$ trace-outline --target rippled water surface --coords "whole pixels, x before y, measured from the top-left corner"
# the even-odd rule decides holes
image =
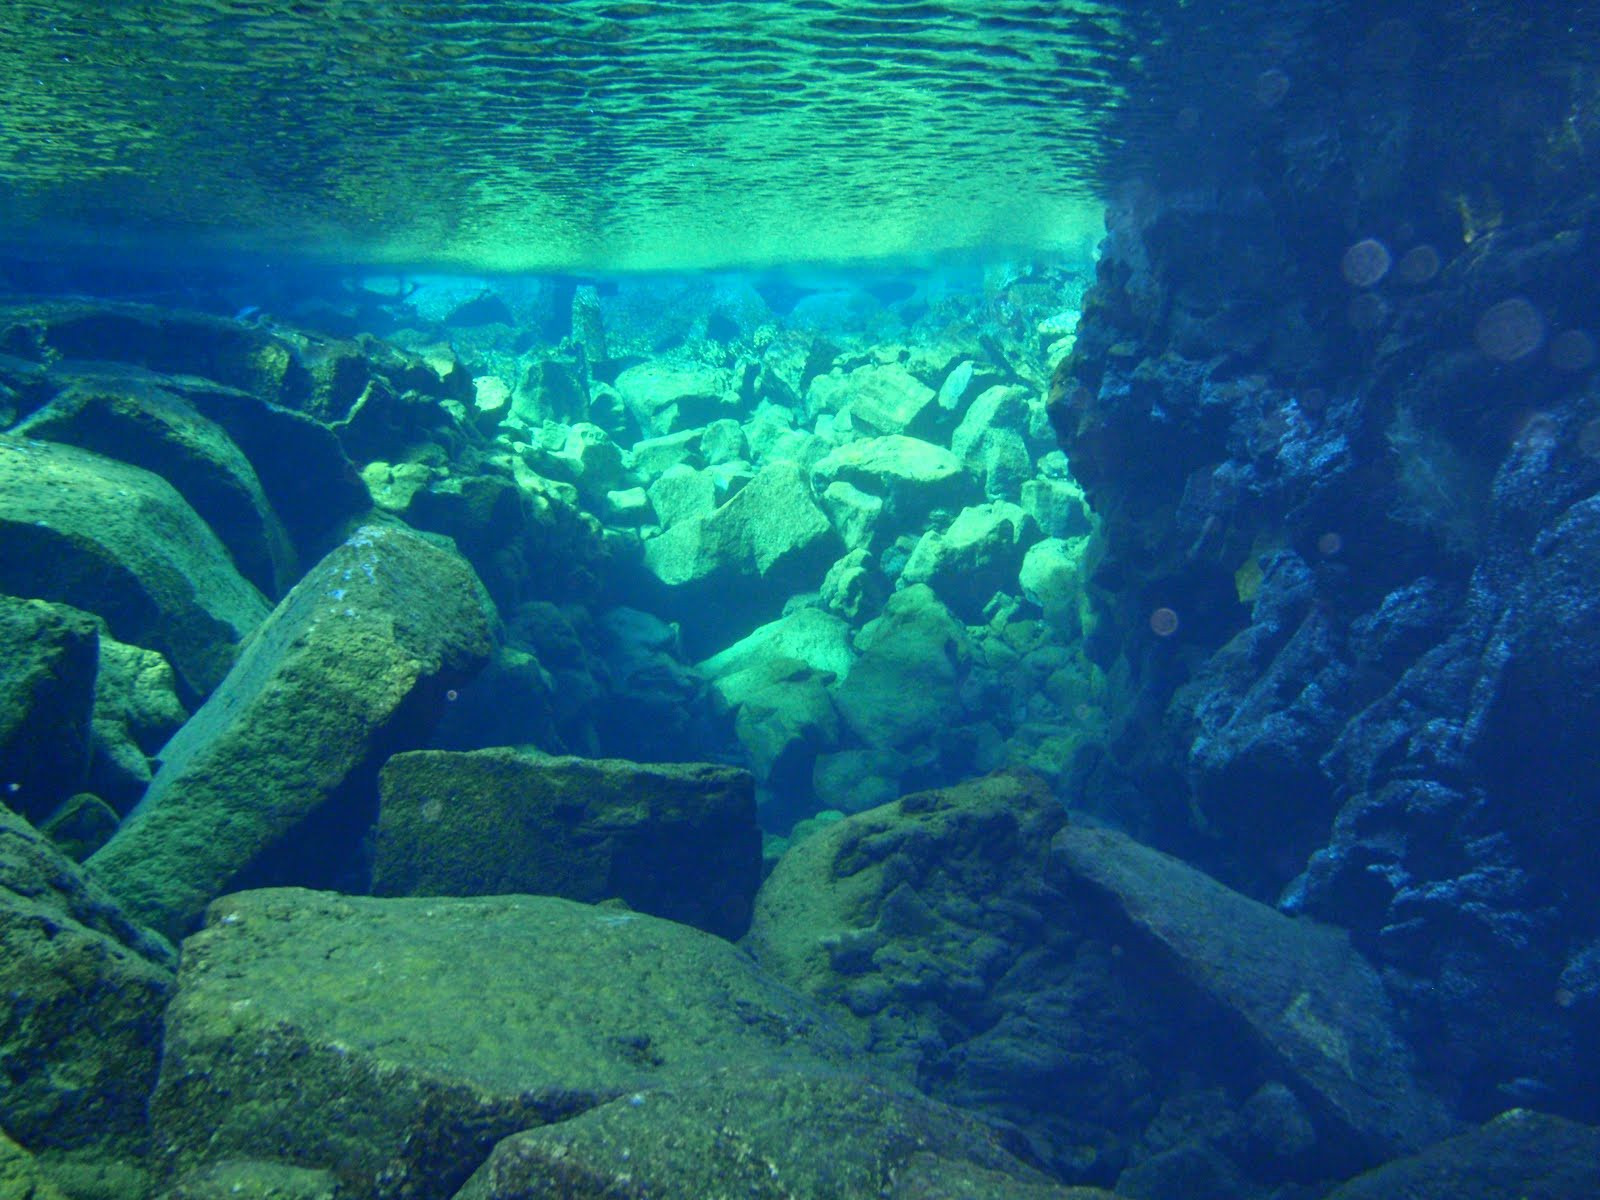
[[[454,4],[341,0],[312,4],[190,0],[111,6],[83,1],[14,5],[0,60],[9,95],[0,124],[0,196],[18,227],[121,240],[171,236],[251,250],[518,269],[687,267],[876,258],[972,247],[1077,245],[1099,226],[1097,185],[1109,119],[1118,111],[1146,40],[1107,4],[982,0],[798,0],[792,3],[677,0],[650,3]]]

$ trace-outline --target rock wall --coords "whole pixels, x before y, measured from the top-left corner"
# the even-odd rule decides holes
[[[1471,1115],[1526,1101],[1591,1117],[1595,1113],[1600,946],[1592,852],[1600,826],[1594,755],[1600,721],[1596,666],[1600,399],[1594,326],[1600,268],[1595,180],[1600,91],[1541,16],[1519,26],[1517,52],[1494,58],[1510,25],[1449,12],[1349,26],[1343,10],[1336,20],[1286,19],[1244,45],[1204,109],[1180,37],[1158,50],[1154,73],[1175,79],[1149,121],[1171,125],[1112,205],[1096,283],[1086,298],[1075,351],[1052,380],[1051,418],[1104,529],[1089,653],[1114,681],[1116,723],[1105,755],[1086,775],[1082,802],[1254,895],[1345,927],[1382,968],[1429,1069]],[[1496,94],[1481,94],[1490,59]]]

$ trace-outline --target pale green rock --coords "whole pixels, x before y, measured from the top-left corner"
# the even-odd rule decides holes
[[[817,376],[811,383],[808,393],[808,410],[814,412],[838,412],[848,408],[854,422],[877,434],[904,434],[926,437],[934,433],[942,413],[937,402],[937,394],[898,363],[868,364],[847,372],[836,371]]]
[[[745,670],[765,660],[781,658],[799,660],[814,670],[842,679],[848,676],[855,658],[849,625],[837,617],[815,608],[801,608],[758,628],[739,641],[698,664],[698,669],[714,681]]]
[[[819,494],[835,482],[844,482],[884,500],[890,518],[899,526],[914,526],[935,509],[955,510],[976,496],[976,480],[955,455],[940,446],[908,436],[893,435],[853,441],[839,447],[817,462],[812,469],[812,480]]]
[[[824,579],[819,594],[824,608],[854,624],[861,622],[878,609],[889,593],[889,586],[872,555],[864,547],[852,550],[832,565]]]
[[[1021,505],[1038,523],[1047,538],[1073,538],[1088,534],[1092,527],[1089,509],[1081,486],[1069,478],[1042,477],[1025,481],[1021,487]]]
[[[0,592],[64,603],[102,617],[118,640],[159,650],[170,660],[190,694],[205,695],[232,666],[237,643],[265,617],[270,607],[260,592],[238,573],[225,546],[172,486],[148,471],[73,447],[0,435],[0,533],[9,551],[0,561]]]
[[[909,757],[889,749],[850,748],[818,756],[813,769],[813,789],[819,804],[849,814],[867,810],[897,799],[900,793],[899,779],[912,766]]]
[[[205,929],[187,940],[151,1114],[157,1152],[178,1172],[238,1158],[275,1159],[382,1183],[372,1194],[383,1198],[452,1196],[500,1138],[660,1086],[702,1080],[728,1064],[810,1067],[841,1065],[854,1046],[813,1003],[762,975],[742,950],[708,933],[617,907],[590,906],[552,897],[364,898],[291,888],[231,894],[212,906]]]
[[[788,597],[812,585],[835,555],[837,543],[827,518],[817,506],[799,466],[779,460],[764,468],[746,487],[706,516],[680,521],[644,544],[644,566],[664,588],[663,602],[670,616],[680,620],[703,652],[707,639],[736,636],[778,612]]]
[[[701,442],[701,453],[709,466],[746,458],[749,451],[743,429],[737,420],[730,418],[721,418],[710,423],[703,431]]]
[[[659,522],[666,529],[681,521],[707,515],[717,506],[716,479],[706,470],[693,468],[685,463],[678,463],[666,469],[648,488],[648,497]]]
[[[877,748],[903,748],[926,737],[943,726],[959,723],[962,711],[959,689],[970,663],[970,647],[964,628],[926,584],[915,584],[891,595],[881,615],[862,628],[855,641],[860,656],[850,675],[834,687],[834,700],[853,733],[869,746]]]
[[[162,750],[162,764],[143,799],[112,840],[89,860],[93,871],[139,920],[179,937],[233,878],[282,843],[338,794],[343,784],[406,719],[417,721],[419,708],[442,706],[445,689],[467,680],[486,661],[491,645],[489,600],[466,560],[401,526],[367,525],[330,553],[295,586],[247,644],[226,680]]]
[[[981,622],[986,604],[997,591],[1015,591],[1020,567],[1027,547],[1038,537],[1037,526],[1018,505],[997,501],[963,509],[946,531],[933,530],[923,535],[910,555],[901,574],[901,584],[927,583],[958,616],[970,624]]]
[[[646,436],[658,436],[701,427],[723,415],[724,397],[730,384],[726,372],[696,364],[679,364],[653,360],[627,368],[617,376],[614,386]]]
[[[641,486],[610,491],[605,494],[603,509],[606,520],[611,524],[624,527],[634,527],[649,523],[654,515],[647,493]]]
[[[1069,541],[1059,538],[1045,538],[1028,549],[1019,571],[1018,582],[1024,597],[1044,610],[1047,618],[1056,623],[1065,615],[1075,613],[1084,602],[1083,562],[1087,539],[1079,538]]]
[[[1029,424],[1028,392],[1017,386],[992,386],[974,400],[952,436],[951,449],[965,466],[983,479],[985,493],[989,498],[1019,499],[1022,485],[1034,472],[1026,441]]]
[[[647,437],[635,443],[624,460],[643,481],[653,481],[672,466],[680,464],[703,465],[700,448],[703,431],[698,427],[656,437]]]
[[[873,545],[874,537],[885,503],[881,497],[867,492],[844,480],[836,480],[827,485],[820,495],[821,504],[844,545],[852,551],[868,548]]]

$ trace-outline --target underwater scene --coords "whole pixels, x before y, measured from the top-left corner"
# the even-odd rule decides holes
[[[1163,0],[548,0],[538,3],[9,0],[0,61],[0,1200],[1600,1200],[1600,3]]]

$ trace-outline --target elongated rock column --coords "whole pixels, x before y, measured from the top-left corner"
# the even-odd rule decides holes
[[[139,919],[177,939],[188,930],[208,902],[230,889],[233,879],[339,796],[351,774],[393,748],[393,732],[483,665],[491,646],[489,601],[467,561],[402,526],[368,525],[330,553],[289,593],[246,644],[230,674],[161,752],[162,765],[140,804],[88,866]]]

